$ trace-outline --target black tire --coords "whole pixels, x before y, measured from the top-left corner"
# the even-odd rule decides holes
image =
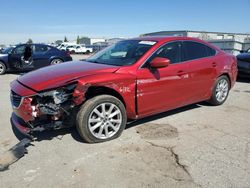
[[[88,50],[87,49],[86,54],[90,54],[90,51]]]
[[[76,121],[76,127],[78,132],[84,141],[88,143],[97,143],[111,140],[116,138],[120,136],[126,125],[127,120],[127,116],[125,108],[122,102],[118,99],[112,96],[108,95],[100,95],[92,98],[86,101],[80,108],[77,114]],[[119,127],[113,136],[103,139],[98,138],[91,133],[89,126],[89,120],[90,116],[97,107],[102,104],[106,104],[107,103],[115,105],[120,111],[121,113],[121,123]],[[101,129],[104,125],[103,123],[98,127],[101,127],[97,129]]]
[[[6,70],[6,65],[2,62],[0,60],[0,75],[1,75],[5,74]]]
[[[218,78],[217,79],[213,88],[212,95],[208,102],[212,105],[216,106],[221,105],[225,102],[228,96],[230,88],[230,82],[228,77],[224,75],[222,76],[221,76]],[[227,87],[227,92],[225,98],[222,99],[224,100],[219,100],[217,96],[216,98],[216,92],[217,94],[216,90],[218,86],[218,84],[222,82],[222,81],[226,81],[228,88]]]

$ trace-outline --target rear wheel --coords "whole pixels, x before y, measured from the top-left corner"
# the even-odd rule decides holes
[[[226,100],[228,96],[230,88],[230,82],[227,76],[221,76],[216,80],[212,95],[209,101],[212,105],[219,105],[223,104]]]
[[[59,64],[63,62],[61,59],[54,59],[51,61],[51,65]]]
[[[5,74],[6,70],[6,65],[2,62],[0,62],[0,75],[1,75]]]
[[[126,125],[127,117],[125,108],[122,102],[116,98],[112,96],[108,95],[101,95],[92,98],[85,102],[81,107],[77,115],[76,126],[77,124],[77,129],[80,135],[86,142],[91,143],[96,143],[111,140],[120,136]]]

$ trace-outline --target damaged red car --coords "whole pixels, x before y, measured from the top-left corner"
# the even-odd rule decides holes
[[[84,61],[79,61],[60,64],[39,69],[21,76],[11,83],[11,101],[14,111],[11,118],[12,124],[22,132],[30,135],[36,131],[55,130],[75,125],[83,140],[90,143],[101,142],[117,138],[125,128],[127,121],[141,118],[201,101],[207,101],[214,105],[220,105],[224,103],[228,96],[229,91],[235,83],[237,74],[237,66],[236,59],[233,55],[227,54],[216,47],[199,39],[184,37],[143,37],[121,41],[101,51]]]

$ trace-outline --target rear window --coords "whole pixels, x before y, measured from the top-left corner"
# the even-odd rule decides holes
[[[185,52],[184,61],[192,60],[207,57],[212,56],[216,54],[216,52],[215,50],[211,48],[206,45],[196,42],[188,41],[184,41],[184,46]]]
[[[49,46],[41,45],[36,45],[35,48],[35,52],[40,53],[46,52],[51,49]]]

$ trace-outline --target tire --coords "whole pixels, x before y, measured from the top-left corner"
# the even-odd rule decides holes
[[[75,54],[75,51],[73,50],[69,53],[74,54]]]
[[[226,100],[228,96],[230,88],[230,82],[228,77],[223,75],[218,78],[217,79],[214,86],[212,93],[212,95],[209,101],[208,102],[213,105],[215,106],[222,105]]]
[[[54,65],[59,64],[63,62],[61,59],[55,58],[57,59],[53,59],[51,62],[51,65]]]
[[[6,65],[2,62],[0,60],[0,75],[1,75],[5,74],[6,70]]]
[[[88,50],[87,49],[86,54],[90,54],[90,51]]]
[[[127,116],[125,108],[122,102],[116,98],[112,96],[108,95],[100,95],[87,100],[81,107],[77,114],[76,121],[76,125],[78,132],[84,141],[88,143],[97,143],[111,140],[116,138],[120,136],[126,125],[127,120]],[[103,114],[103,109],[105,111]]]

